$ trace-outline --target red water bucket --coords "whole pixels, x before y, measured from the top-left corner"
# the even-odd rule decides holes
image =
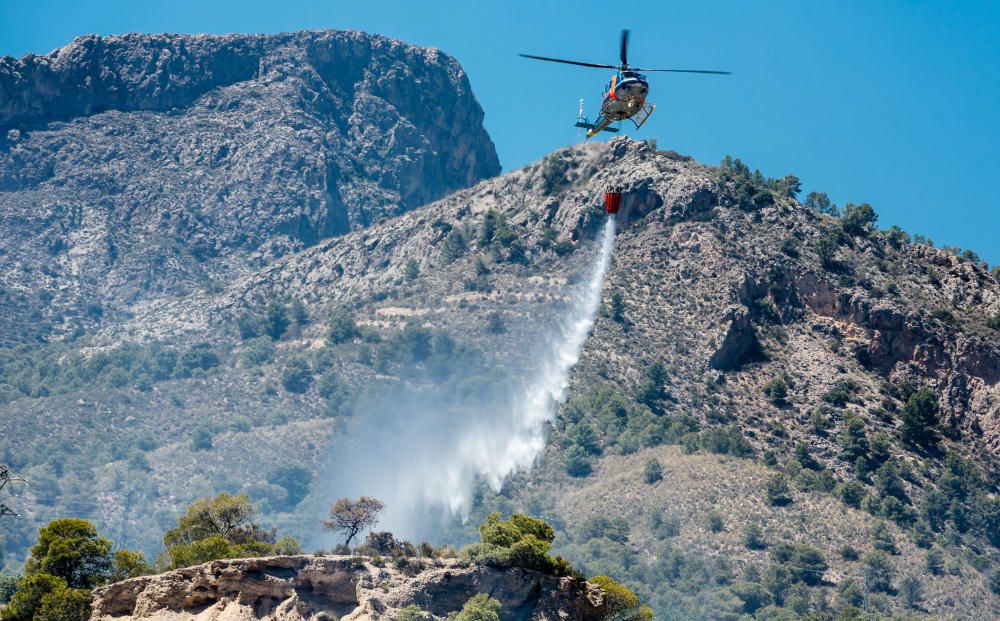
[[[605,205],[607,214],[612,215],[618,213],[621,205],[622,195],[621,188],[615,187],[607,188],[605,195]]]

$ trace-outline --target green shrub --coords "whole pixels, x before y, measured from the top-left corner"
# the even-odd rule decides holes
[[[792,502],[791,492],[787,477],[784,474],[778,473],[769,478],[766,484],[765,493],[767,503],[773,506],[785,506]]]
[[[65,579],[60,577],[45,573],[34,573],[26,576],[18,582],[17,589],[8,605],[0,612],[0,618],[4,621],[33,621],[39,613],[44,599],[52,594],[59,594],[64,592],[69,588]],[[66,621],[85,621],[87,616],[78,614],[67,617]]]
[[[836,255],[840,245],[840,236],[837,232],[828,230],[822,234],[816,244],[816,250],[822,266],[826,269],[833,272],[840,271],[844,266],[837,260]]]
[[[462,550],[461,556],[469,561],[497,567],[519,567],[561,576],[574,574],[572,567],[562,558],[548,555],[555,535],[551,526],[540,520],[515,513],[507,520],[503,520],[499,512],[490,515],[480,528],[481,543],[469,545]]]
[[[1000,314],[991,316],[987,320],[987,326],[995,330],[1000,331]],[[1000,266],[998,266],[993,269],[996,269]],[[1000,280],[1000,278],[997,279]]]
[[[605,538],[620,543],[627,543],[630,529],[629,523],[624,517],[618,516],[611,518],[601,515],[588,517],[583,523],[581,527],[580,534],[582,540],[588,541],[592,539]]]
[[[847,505],[854,508],[859,508],[867,493],[864,486],[855,481],[851,481],[840,487],[840,499]]]
[[[561,153],[556,153],[546,157],[543,161],[541,174],[542,182],[542,194],[549,195],[565,183],[565,175],[569,168],[569,163]]]
[[[663,509],[656,509],[651,512],[650,523],[651,529],[655,537],[659,539],[665,539],[678,536],[681,531],[681,524],[679,519],[675,516],[669,515],[665,515]]]
[[[822,470],[823,468],[822,464],[813,457],[810,452],[808,443],[801,441],[796,444],[793,455],[796,462],[806,469],[817,471]]]
[[[190,505],[185,513],[178,518],[178,527],[167,531],[163,539],[171,569],[186,567],[218,559],[264,556],[272,555],[279,551],[298,550],[298,544],[294,539],[284,537],[279,540],[280,546],[274,542],[275,531],[264,529],[254,521],[256,510],[248,496],[223,493],[213,498],[198,499]]]
[[[292,322],[296,327],[300,328],[310,323],[311,319],[307,308],[301,299],[296,298],[291,301],[288,312]]]
[[[724,523],[722,514],[715,510],[711,510],[706,516],[706,527],[712,532],[716,533],[721,532],[724,528]]]
[[[504,334],[507,330],[505,323],[499,312],[493,311],[487,315],[487,328],[488,332],[498,335],[500,334]]]
[[[292,464],[286,464],[275,467],[267,474],[267,482],[282,488],[287,492],[287,506],[294,507],[308,494],[313,475],[310,470],[300,465]]]
[[[884,497],[893,497],[902,500],[906,500],[906,494],[902,483],[900,466],[896,460],[891,459],[878,468],[873,476],[877,491]]]
[[[908,443],[919,445],[932,443],[936,437],[939,407],[936,396],[930,388],[922,388],[910,394],[901,412],[901,438]]]
[[[517,234],[509,224],[505,216],[499,212],[493,209],[489,209],[484,215],[479,235],[479,245],[482,247],[494,246],[503,247],[508,247],[512,245],[517,238]]]
[[[419,276],[420,272],[419,263],[415,259],[411,258],[405,263],[404,270],[404,276],[407,281],[413,281]]]
[[[232,543],[220,535],[213,535],[187,544],[178,544],[168,547],[168,552],[171,562],[171,566],[179,568],[197,565],[213,560],[229,558],[237,558],[243,555],[241,546]]]
[[[596,585],[604,591],[608,618],[624,621],[651,621],[653,615],[651,609],[646,606],[640,606],[638,596],[632,591],[608,576],[602,575],[588,579],[591,583]]]
[[[570,476],[577,477],[583,477],[589,475],[592,469],[587,451],[578,445],[574,444],[566,449],[563,456],[563,461],[566,471]]]
[[[742,600],[743,604],[742,612],[751,615],[763,607],[768,606],[773,603],[773,598],[766,588],[762,584],[748,581],[732,585],[730,589],[733,593]]]
[[[309,363],[304,357],[292,357],[286,364],[282,372],[281,378],[281,382],[283,386],[288,392],[300,394],[304,393],[308,391],[313,381],[313,372]]]
[[[0,574],[0,606],[9,602],[11,598],[17,591],[17,584],[20,578],[16,576],[4,574]]]
[[[655,361],[646,369],[645,376],[645,380],[639,387],[636,397],[637,401],[651,408],[657,407],[660,401],[668,397],[669,394],[664,387],[666,382],[666,370],[661,361]]]
[[[462,257],[468,249],[469,242],[467,237],[463,230],[453,227],[443,240],[441,253],[444,259],[450,263]]]
[[[892,581],[895,575],[895,568],[890,558],[885,552],[874,550],[865,554],[861,561],[864,565],[864,574],[868,580],[868,586],[872,591],[890,592],[892,588]]]
[[[788,388],[786,382],[781,378],[774,378],[765,384],[763,388],[763,392],[773,404],[780,406],[787,404],[786,400],[788,393]]]
[[[448,621],[500,621],[500,616],[501,604],[498,600],[490,598],[487,594],[481,593],[471,598],[466,602],[461,611],[449,613],[447,617]]]
[[[1000,568],[992,572],[989,577],[987,583],[989,589],[996,595],[1000,596]]]
[[[768,180],[756,169],[752,174],[749,168],[739,158],[735,159],[727,155],[722,161],[718,169],[718,173],[722,181],[732,183],[734,196],[741,209],[748,211],[760,209],[774,204],[774,194],[769,186]]]
[[[898,249],[909,244],[911,240],[909,234],[894,224],[891,228],[885,231],[886,238],[888,242],[893,248]]]
[[[347,310],[343,308],[338,308],[331,313],[328,325],[327,342],[332,345],[338,345],[349,341],[355,338],[359,333],[354,316]]]
[[[117,582],[132,578],[155,573],[154,568],[147,562],[143,553],[139,551],[121,549],[114,552],[112,556],[112,567],[109,580],[111,582]]]
[[[761,550],[767,548],[767,543],[764,537],[763,530],[755,523],[749,523],[744,527],[742,535],[742,540],[745,547],[752,550]]]
[[[397,621],[428,621],[429,617],[417,606],[412,604],[400,610],[397,616]]]
[[[273,340],[279,340],[287,331],[291,322],[290,312],[287,306],[276,302],[270,302],[265,308],[265,332]]]
[[[922,587],[920,582],[916,577],[908,576],[901,581],[899,589],[899,595],[902,600],[905,607],[909,610],[918,610],[923,600]]]
[[[840,213],[837,207],[829,198],[826,192],[810,192],[806,197],[804,204],[805,207],[833,216],[839,217]]]
[[[771,547],[770,554],[772,563],[782,566],[788,571],[791,581],[803,583],[809,585],[816,585],[822,582],[823,574],[828,570],[828,565],[820,551],[805,544],[796,544],[780,543]]]
[[[894,555],[899,553],[895,540],[890,530],[884,522],[878,522],[875,526],[872,533],[872,538],[873,546],[876,550],[880,550]]]
[[[663,467],[659,460],[653,457],[651,457],[645,461],[643,476],[644,481],[648,484],[652,484],[658,482],[663,479]]]
[[[841,431],[838,436],[838,440],[842,448],[841,457],[850,463],[854,463],[858,458],[864,458],[868,455],[870,447],[865,429],[865,422],[861,417],[854,413],[848,413],[844,418]]]
[[[841,225],[845,232],[851,235],[858,236],[863,236],[871,232],[872,228],[878,217],[871,205],[864,203],[857,205],[850,203],[846,203],[843,214],[841,217]]]
[[[237,327],[241,338],[245,340],[259,337],[266,334],[267,327],[265,317],[256,312],[250,311],[245,311],[237,318]]]
[[[190,346],[181,356],[178,362],[177,376],[186,377],[190,377],[194,371],[198,370],[203,371],[207,371],[219,365],[220,361],[218,354],[214,352],[211,344],[206,342],[202,342]]]
[[[241,359],[245,367],[257,367],[272,361],[275,354],[275,348],[271,339],[267,336],[251,338],[245,342]]]
[[[613,291],[609,299],[609,304],[608,311],[609,315],[613,321],[623,324],[626,323],[626,319],[624,315],[626,308],[624,297],[620,291]]]
[[[735,425],[711,428],[699,433],[689,433],[681,440],[686,450],[690,452],[700,449],[717,454],[726,454],[744,457],[753,456],[753,450],[739,426]]]
[[[343,391],[343,386],[337,374],[332,370],[326,370],[320,377],[317,383],[317,390],[320,396],[328,400],[336,398]]]
[[[925,566],[928,572],[936,576],[943,574],[944,562],[942,553],[939,548],[935,546],[928,550],[925,555]],[[998,582],[998,586],[1000,586],[1000,582]]]
[[[822,400],[836,407],[843,408],[854,399],[858,387],[852,381],[843,381],[838,383],[826,393],[822,396]]]
[[[213,432],[207,426],[200,426],[193,432],[191,443],[191,449],[194,451],[203,451],[210,450],[214,447],[213,438]]]

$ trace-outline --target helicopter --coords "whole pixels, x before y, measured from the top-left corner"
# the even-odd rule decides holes
[[[591,122],[583,116],[582,103],[579,117],[575,126],[587,129],[587,139],[603,131],[616,133],[620,130],[610,124],[630,118],[638,129],[646,122],[655,108],[654,103],[647,104],[646,100],[649,90],[648,82],[642,72],[663,72],[731,75],[729,71],[678,69],[658,69],[631,67],[628,63],[627,55],[630,31],[626,29],[621,31],[620,48],[621,65],[598,64],[526,54],[518,54],[525,58],[596,68],[615,69],[615,73],[606,85],[602,94],[602,102],[600,111],[595,121]]]

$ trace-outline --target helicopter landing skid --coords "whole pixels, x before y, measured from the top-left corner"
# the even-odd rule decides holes
[[[630,120],[635,124],[636,129],[639,129],[644,124],[655,109],[655,104],[649,104],[647,105],[643,105],[639,112],[634,115]]]

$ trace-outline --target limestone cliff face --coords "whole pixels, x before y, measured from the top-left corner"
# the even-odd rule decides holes
[[[567,618],[576,621],[600,621],[607,615],[602,590],[579,579],[559,578],[521,569],[497,569],[480,566],[463,566],[453,561],[433,561],[426,559],[408,559],[406,566],[376,566],[359,557],[286,556],[263,558],[224,560],[162,574],[133,579],[98,589],[94,594],[92,621],[170,621],[196,618],[207,621],[228,620],[320,621],[324,620],[359,621],[394,620],[400,609],[414,604],[437,620],[462,607],[469,598],[483,592],[500,601],[502,621],[554,621]]]
[[[500,172],[497,154],[483,126],[483,113],[458,62],[439,51],[357,32],[314,31],[275,35],[131,35],[80,38],[48,55],[0,59],[0,251],[13,268],[3,271],[0,316],[32,316],[32,331],[0,329],[0,342],[69,332],[139,300],[183,294],[263,265],[275,257],[404,212]]]

